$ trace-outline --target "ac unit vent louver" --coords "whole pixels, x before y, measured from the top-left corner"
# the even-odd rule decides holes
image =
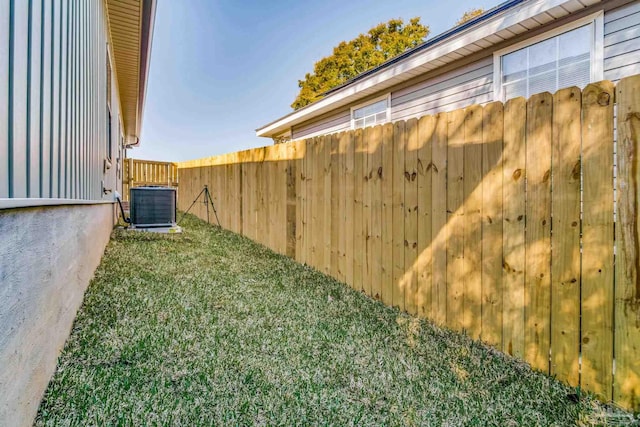
[[[171,227],[176,225],[176,189],[165,187],[136,187],[130,189],[130,212],[131,224],[136,227]]]

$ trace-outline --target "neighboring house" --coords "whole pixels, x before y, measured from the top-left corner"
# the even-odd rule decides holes
[[[430,39],[413,49],[331,90],[320,100],[256,130],[257,136],[270,137],[278,142],[305,138],[456,109],[475,104],[480,104],[548,91],[552,93],[561,88],[575,85],[581,87],[600,80],[618,81],[622,77],[640,73],[640,0],[510,0],[468,22]]]
[[[0,425],[12,426],[31,425],[46,386],[55,369],[56,361],[68,335],[85,290],[100,260],[116,218],[114,193],[122,187],[122,160],[125,147],[137,145],[140,134],[156,0],[0,0]]]

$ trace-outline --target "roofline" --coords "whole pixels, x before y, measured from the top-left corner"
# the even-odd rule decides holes
[[[300,109],[291,112],[255,130],[257,136],[266,137],[271,137],[301,122],[312,118],[330,111],[329,106],[334,103],[347,100],[355,102],[359,99],[354,91],[359,86],[366,85],[369,80],[378,78],[379,81],[370,84],[378,87],[391,77],[384,77],[385,72],[388,76],[397,67],[403,68],[403,64],[410,63],[412,59],[425,55],[429,56],[431,51],[437,52],[440,47],[453,43],[460,37],[462,33],[476,32],[483,28],[483,24],[486,20],[488,25],[492,25],[489,20],[519,5],[531,3],[531,7],[526,5],[527,9],[534,10],[540,5],[546,5],[549,10],[555,4],[563,4],[569,0],[510,0],[493,8],[479,16],[458,26],[452,28],[426,41],[420,45],[378,66],[355,77],[341,85],[325,93],[325,97]],[[432,60],[425,59],[427,63]]]
[[[377,66],[361,73],[342,84],[331,89],[322,94],[323,96],[333,93],[351,84],[363,79],[408,57],[415,53],[428,48],[473,26],[515,6],[527,0],[510,0],[498,5],[478,16],[464,23],[454,27],[429,39],[417,46],[400,54]]]
[[[150,64],[153,37],[153,33],[157,4],[157,0],[143,0],[142,8],[141,25],[140,60],[140,65],[138,91],[137,114],[135,134],[137,141],[129,146],[133,147],[139,146],[142,123],[146,94]]]

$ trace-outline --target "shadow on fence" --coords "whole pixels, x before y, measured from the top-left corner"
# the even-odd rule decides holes
[[[593,83],[582,91],[575,87],[502,103],[497,102],[422,118],[181,163],[179,208],[185,209],[206,184],[210,187],[223,226],[322,271],[375,298],[484,341],[572,385],[581,387],[630,409],[640,409],[640,317],[637,273],[639,266],[637,217],[638,149],[640,130],[640,75],[622,80],[616,87],[610,82]],[[618,104],[617,131],[617,202],[614,206],[614,103]],[[202,218],[205,206],[195,206],[191,211]],[[618,215],[614,235],[614,207]]]

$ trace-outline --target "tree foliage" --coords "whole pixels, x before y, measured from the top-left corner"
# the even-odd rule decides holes
[[[344,41],[334,48],[333,54],[320,60],[315,63],[313,73],[306,73],[304,80],[297,81],[300,91],[291,107],[297,110],[321,98],[323,93],[370,69],[379,65],[411,48],[420,44],[429,32],[428,26],[422,25],[418,16],[405,24],[402,19],[393,19],[385,23],[381,23],[372,28],[365,34],[361,34],[351,41]]]
[[[481,8],[474,8],[476,9],[471,9],[465,12],[461,17],[456,23],[456,27],[482,14],[485,10]]]

